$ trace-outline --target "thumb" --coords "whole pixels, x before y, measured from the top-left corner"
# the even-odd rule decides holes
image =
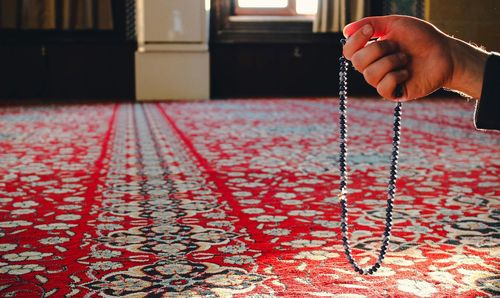
[[[390,23],[394,21],[395,16],[380,16],[378,17],[367,17],[355,22],[349,24],[344,27],[343,33],[345,37],[349,37],[366,24],[370,24],[374,30],[373,37],[381,37],[387,34],[390,27]]]

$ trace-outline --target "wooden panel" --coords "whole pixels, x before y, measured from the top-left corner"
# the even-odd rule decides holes
[[[218,44],[211,47],[212,98],[248,97],[275,97],[282,96],[286,97],[307,96],[338,96],[338,59],[341,53],[339,45],[329,44],[239,44],[232,45],[226,44]],[[361,75],[353,71],[350,75],[350,94],[375,94],[375,90],[365,83]]]
[[[45,61],[42,56],[41,47],[32,45],[30,46],[0,46],[0,98],[8,98],[12,99],[27,98],[43,98],[45,82]]]
[[[106,99],[115,98],[130,99],[134,97],[134,46],[130,45],[52,45],[47,48],[48,69],[47,78],[48,76],[47,96],[51,97],[68,98],[101,98]]]

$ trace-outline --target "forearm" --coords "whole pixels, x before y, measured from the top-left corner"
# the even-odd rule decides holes
[[[449,40],[450,46],[450,50],[453,62],[453,73],[450,80],[444,87],[464,94],[477,100],[481,97],[484,75],[485,66],[488,58],[488,53],[482,49],[464,42],[451,36]]]

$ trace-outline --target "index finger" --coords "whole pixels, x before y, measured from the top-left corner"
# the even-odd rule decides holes
[[[371,38],[373,33],[373,28],[370,24],[366,24],[360,30],[356,31],[353,35],[348,38],[346,43],[343,48],[343,54],[349,61],[353,54],[366,45]]]

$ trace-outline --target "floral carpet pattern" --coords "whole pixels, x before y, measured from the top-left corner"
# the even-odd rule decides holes
[[[358,297],[482,297],[500,294],[500,134],[475,131],[472,125],[473,103],[455,100],[429,100],[404,104],[398,188],[395,204],[393,235],[384,265],[372,276],[362,276],[354,272],[345,259],[339,233],[337,101],[333,99],[283,100],[237,100],[185,103],[55,105],[0,108],[0,296],[5,297]],[[375,261],[383,232],[392,124],[392,103],[373,99],[354,99],[349,102],[350,229],[354,256],[365,267]]]

